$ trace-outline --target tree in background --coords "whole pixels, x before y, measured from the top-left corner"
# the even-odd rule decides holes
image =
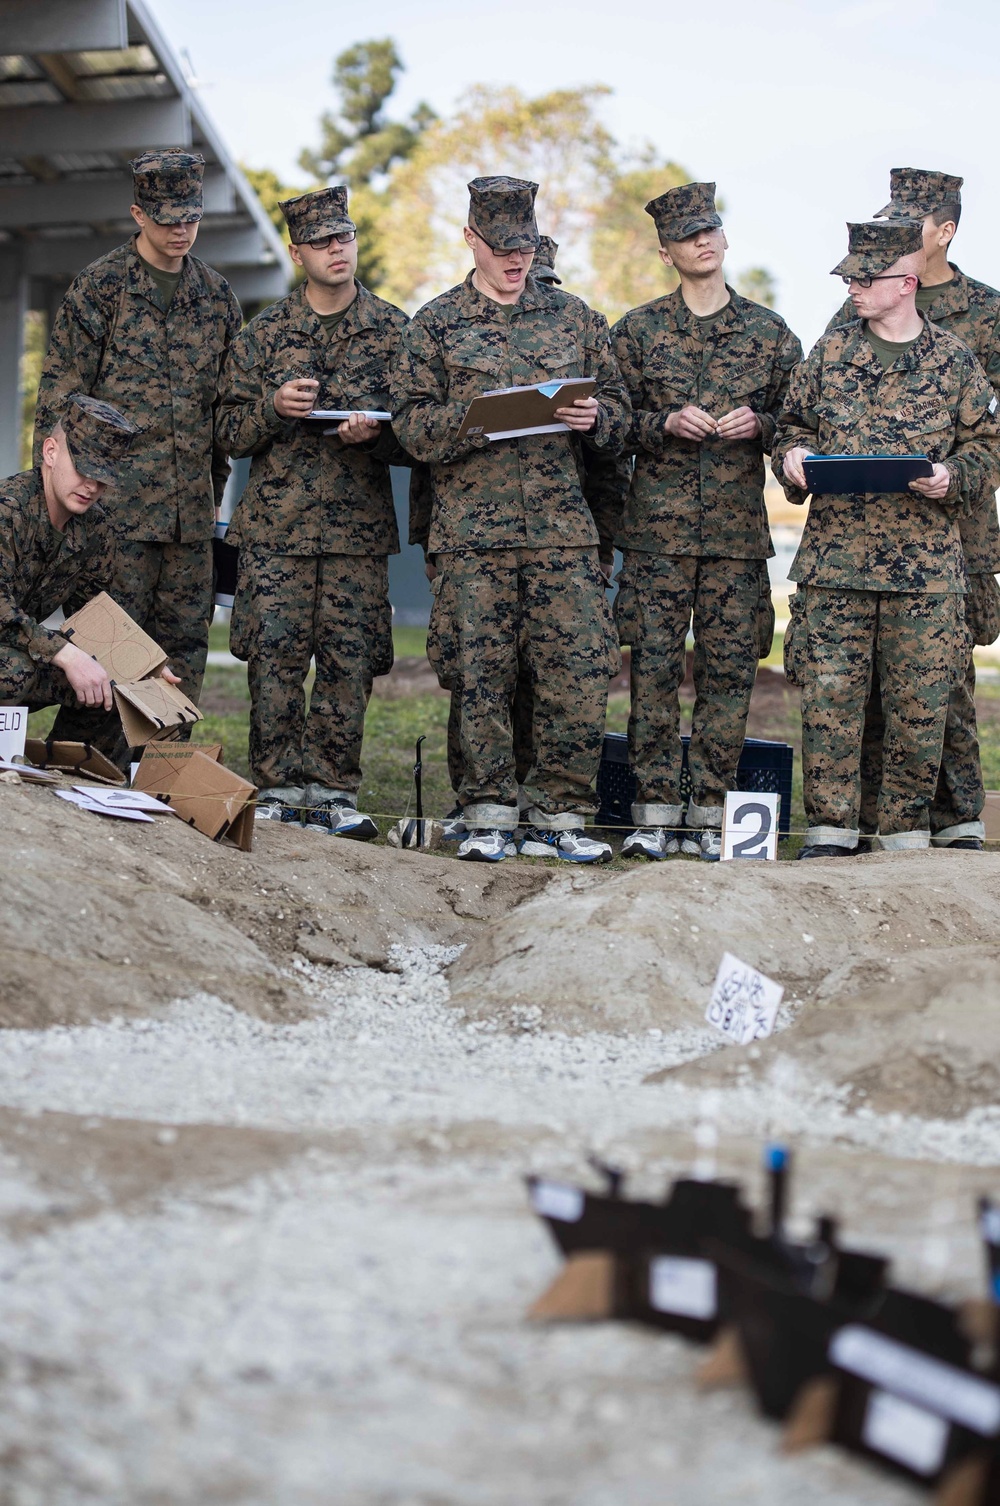
[[[764,267],[751,267],[740,273],[735,279],[734,286],[741,295],[753,301],[771,308],[777,308],[777,290],[775,280],[770,272]]]
[[[280,207],[280,203],[310,190],[285,184],[272,169],[254,169],[243,166],[242,170],[259,198],[263,207],[280,234],[286,246],[289,244],[288,230]],[[289,262],[289,271],[294,270]]]
[[[358,227],[359,243],[358,277],[368,287],[379,287],[383,276],[380,225],[386,205],[386,181],[393,168],[412,154],[426,130],[437,118],[427,104],[419,103],[405,123],[388,119],[384,111],[404,67],[393,40],[387,38],[358,43],[336,56],[331,82],[340,105],[335,113],[325,112],[320,120],[321,141],[317,150],[303,150],[298,163],[320,185],[335,179],[346,184],[351,192],[351,215]]]

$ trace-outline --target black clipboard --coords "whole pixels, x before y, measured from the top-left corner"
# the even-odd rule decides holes
[[[814,495],[907,492],[912,479],[932,476],[933,464],[926,455],[838,455],[826,456],[812,455],[805,458],[803,465],[808,490]]]

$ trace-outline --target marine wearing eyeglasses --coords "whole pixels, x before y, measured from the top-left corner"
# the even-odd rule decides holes
[[[393,663],[387,560],[399,547],[388,464],[403,457],[389,424],[364,418],[361,411],[387,409],[390,364],[407,316],[356,281],[358,249],[346,188],[334,186],[287,201],[281,206],[290,230],[290,259],[306,273],[302,285],[254,318],[234,344],[220,415],[220,428],[234,456],[251,456],[250,478],[227,535],[240,549],[240,573],[231,626],[231,650],[247,662],[251,696],[250,767],[259,788],[258,816],[306,824],[310,829],[358,840],[376,836],[376,823],[356,809],[365,713],[374,676],[387,673]],[[351,411],[339,424],[307,421],[313,408]],[[317,674],[306,713],[304,684],[314,656]]]
[[[979,359],[996,394],[1000,397],[1000,291],[967,276],[948,256],[962,213],[962,177],[931,170],[896,168],[890,174],[890,200],[875,218],[912,219],[921,225],[926,264],[916,297],[916,307],[932,322],[961,338]],[[937,793],[930,812],[933,845],[980,850],[986,833],[981,817],[985,796],[976,721],[974,660],[970,651],[965,677],[951,692]],[[995,493],[988,487],[977,504],[959,514],[958,523],[969,582],[965,604],[966,622],[974,644],[991,644],[1000,632],[1000,597],[995,576],[1000,569],[1000,534]],[[883,717],[876,685],[867,708],[862,753],[861,833],[874,831],[877,798],[882,776]],[[828,325],[828,332],[857,317],[850,298]]]
[[[927,847],[950,692],[965,672],[969,647],[962,600],[967,584],[957,517],[1000,479],[1000,437],[996,398],[975,356],[962,341],[926,320],[916,309],[916,295],[926,262],[919,222],[879,220],[849,225],[849,254],[832,272],[849,279],[856,320],[822,337],[793,376],[772,452],[773,466],[791,501],[803,502],[809,492],[802,464],[809,454],[926,454],[933,474],[913,481],[905,494],[814,496],[790,577],[798,583],[793,669],[802,688],[804,799],[808,828],[803,857],[844,856],[858,850],[861,740],[868,690],[877,679],[885,718],[884,771],[877,807],[878,844],[889,850]]]
[[[456,688],[463,769],[460,797],[468,833],[457,855],[471,861],[499,861],[513,853],[519,806],[510,710],[520,656],[530,671],[534,693],[534,764],[525,781],[530,827],[520,849],[524,856],[550,856],[576,862],[606,861],[611,846],[584,833],[585,818],[597,809],[593,788],[602,749],[608,680],[619,659],[597,552],[598,533],[582,487],[581,447],[620,453],[628,424],[628,401],[610,346],[606,321],[578,298],[540,284],[528,275],[539,239],[534,210],[536,183],[499,176],[472,180],[465,238],[475,264],[465,281],[420,309],[403,335],[393,386],[393,427],[408,452],[431,467],[433,498],[427,550],[437,570],[428,647],[436,671]],[[556,410],[565,430],[492,442],[485,435],[457,438],[469,402],[487,390],[588,375],[596,380],[596,395]]]

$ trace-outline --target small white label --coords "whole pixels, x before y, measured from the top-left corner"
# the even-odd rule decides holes
[[[576,1187],[544,1181],[539,1181],[534,1184],[531,1194],[532,1205],[538,1214],[563,1222],[571,1223],[579,1221],[583,1214],[585,1199],[584,1191]]]
[[[783,987],[727,952],[723,954],[705,1019],[736,1043],[745,1044],[765,1038],[771,1034],[784,991]]]
[[[987,1437],[996,1437],[1000,1431],[1000,1386],[861,1325],[848,1325],[834,1333],[829,1348],[829,1357],[835,1365],[881,1388],[889,1390]]]
[[[660,1256],[650,1260],[649,1275],[649,1305],[656,1311],[703,1320],[715,1318],[717,1311],[717,1275],[715,1266],[708,1261],[686,1257]]]
[[[991,415],[996,412],[998,405],[998,400],[996,395],[994,393],[988,406],[988,410]]]
[[[722,860],[748,859],[765,860],[777,860],[778,819],[780,796],[776,793],[739,792],[730,791],[725,795],[721,856]]]
[[[905,1465],[921,1475],[930,1476],[936,1473],[943,1463],[950,1424],[945,1419],[889,1393],[876,1390],[869,1397],[862,1428],[862,1440],[867,1447],[880,1454]]]
[[[23,757],[24,752],[27,727],[28,707],[0,707],[0,758],[7,760]]]

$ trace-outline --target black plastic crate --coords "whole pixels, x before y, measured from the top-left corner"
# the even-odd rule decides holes
[[[793,752],[791,745],[767,740],[748,738],[744,744],[737,771],[736,788],[742,790],[780,794],[779,833],[784,837],[790,832]],[[597,825],[633,828],[631,806],[636,796],[636,779],[629,765],[627,736],[620,733],[606,733],[596,787],[600,804]],[[688,769],[688,737],[682,737],[681,803],[686,805],[690,796],[690,777]]]

